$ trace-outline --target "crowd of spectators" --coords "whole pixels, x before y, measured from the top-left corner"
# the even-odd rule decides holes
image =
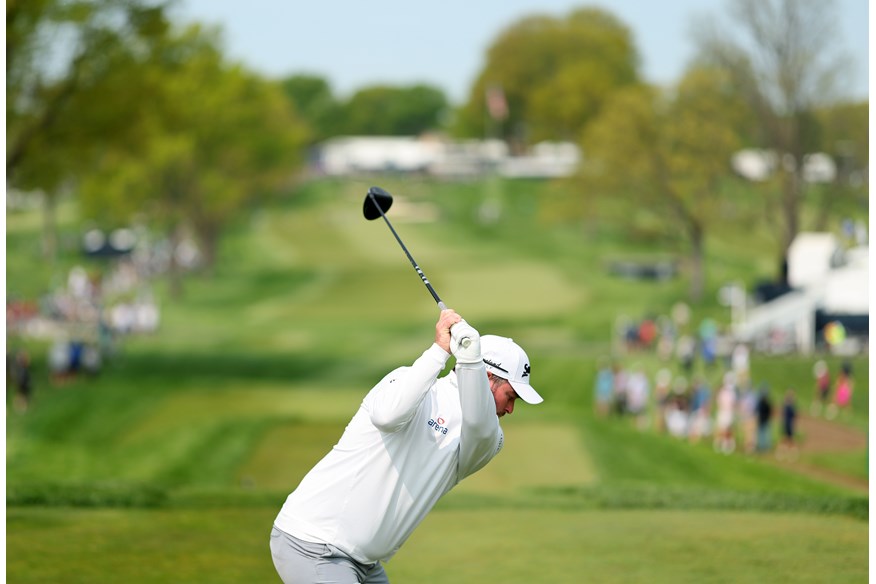
[[[692,442],[709,440],[716,452],[774,453],[780,459],[793,459],[797,457],[798,391],[793,387],[777,388],[778,400],[767,384],[751,379],[750,350],[746,344],[731,342],[730,337],[721,334],[715,322],[707,319],[692,328],[686,306],[675,308],[672,316],[646,317],[638,321],[622,319],[616,333],[615,358],[603,358],[598,362],[593,394],[596,415],[630,418],[638,429],[648,429]],[[833,380],[824,360],[818,360],[813,367],[813,385],[815,392],[810,413],[833,419],[850,409],[853,387],[851,365],[844,363]],[[654,354],[659,356],[657,370],[649,375],[641,362],[653,363]]]
[[[122,228],[106,234],[94,228],[83,235],[81,245],[82,263],[55,275],[47,287],[47,292],[38,298],[23,298],[7,290],[6,309],[6,333],[7,343],[6,366],[7,400],[19,412],[26,411],[34,389],[33,363],[48,367],[48,378],[52,384],[61,385],[81,375],[97,375],[108,361],[119,354],[124,337],[135,334],[150,334],[160,326],[160,309],[152,294],[152,286],[156,278],[172,271],[179,273],[199,268],[203,259],[195,243],[187,237],[174,245],[167,239],[156,240],[143,228],[130,229]]]
[[[88,268],[76,264],[67,272],[64,279],[53,286],[50,291],[37,300],[8,298],[6,305],[7,355],[7,387],[17,388],[14,398],[16,409],[23,411],[27,409],[32,388],[31,355],[23,348],[28,345],[27,338],[48,341],[45,357],[50,381],[55,384],[62,384],[82,374],[97,375],[105,363],[118,352],[120,339],[129,334],[154,332],[159,327],[160,311],[152,296],[149,272],[132,257],[125,257]]]
[[[813,367],[813,375],[815,382],[815,393],[810,408],[810,414],[814,416],[822,415],[829,420],[834,419],[841,415],[846,415],[850,409],[854,386],[852,367],[850,362],[846,361],[842,363],[836,377],[832,377],[829,367],[824,360],[818,360]]]
[[[688,377],[682,373],[676,375],[667,367],[661,367],[651,379],[639,363],[626,368],[619,360],[602,360],[597,371],[594,390],[595,412],[600,416],[630,417],[639,429],[649,429],[694,443],[710,439],[716,452],[729,454],[741,449],[747,453],[765,453],[773,450],[773,422],[777,413],[767,384],[752,385],[747,369],[739,368],[746,361],[737,356],[737,367],[732,367],[720,374],[715,385],[711,384],[707,376],[700,374]],[[796,411],[796,391],[788,388],[782,410],[777,412],[782,418],[782,451],[793,455]],[[745,354],[744,344],[734,350],[737,355]]]

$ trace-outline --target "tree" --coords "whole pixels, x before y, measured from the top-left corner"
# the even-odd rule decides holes
[[[781,230],[783,256],[800,229],[801,211],[805,185],[803,171],[804,157],[812,146],[818,143],[814,113],[817,107],[831,102],[836,96],[837,83],[846,63],[845,58],[837,52],[836,14],[834,2],[828,0],[733,0],[730,5],[731,27],[704,23],[697,27],[696,39],[703,61],[722,67],[731,75],[737,87],[744,92],[749,105],[757,118],[760,131],[757,141],[764,148],[774,151],[780,161],[780,191],[775,198],[782,221]]]
[[[281,82],[281,86],[284,92],[294,105],[296,111],[309,126],[312,143],[318,143],[330,137],[343,133],[341,104],[334,97],[329,83],[323,77],[301,74],[284,78]]]
[[[44,254],[54,258],[56,243],[54,216],[55,201],[62,189],[80,177],[95,149],[114,140],[125,140],[130,115],[112,116],[125,108],[130,97],[138,95],[139,77],[130,74],[120,87],[126,88],[122,93],[106,91],[107,80],[130,72],[131,56],[162,38],[169,26],[165,14],[167,3],[141,0],[8,0],[6,7],[6,119],[7,129],[6,174],[8,184],[18,189],[43,191],[44,197]],[[86,93],[100,99],[80,99]]]
[[[836,163],[836,178],[819,190],[820,197],[818,201],[814,227],[817,232],[829,229],[829,221],[838,214],[847,217],[868,208],[868,183],[867,178],[869,155],[869,105],[866,101],[857,103],[839,103],[817,110],[814,116],[820,130],[819,150],[828,154]]]
[[[638,83],[638,56],[629,30],[615,17],[600,9],[586,8],[573,11],[565,18],[530,16],[519,21],[502,32],[488,50],[486,61],[471,90],[468,100],[458,113],[457,133],[471,136],[494,134],[489,125],[502,122],[495,133],[520,145],[547,139],[578,139],[583,128],[597,115],[611,93],[618,88]],[[490,121],[486,97],[497,90],[503,92],[507,105],[507,119]]]
[[[343,105],[343,132],[349,134],[372,135],[418,135],[425,132],[441,129],[448,106],[448,102],[444,93],[440,89],[427,85],[420,84],[407,87],[377,86],[366,87],[359,90]]]
[[[288,183],[300,162],[307,137],[304,125],[296,118],[280,86],[225,62],[214,37],[194,27],[172,38],[144,63],[140,73],[149,80],[150,101],[141,103],[136,123],[139,141],[105,151],[82,188],[83,207],[87,215],[104,222],[129,221],[138,216],[161,228],[175,244],[183,233],[190,232],[197,238],[207,266],[212,266],[222,233],[243,211],[263,197],[279,191]]]
[[[722,189],[731,154],[741,144],[737,131],[742,113],[741,103],[728,77],[713,70],[695,68],[688,71],[676,88],[664,92],[648,87],[634,87],[621,90],[613,96],[587,130],[583,140],[584,162],[581,179],[585,192],[619,207],[619,215],[629,225],[643,215],[660,224],[664,233],[681,233],[690,248],[690,298],[695,301],[701,299],[705,285],[704,258],[708,228],[721,214]]]

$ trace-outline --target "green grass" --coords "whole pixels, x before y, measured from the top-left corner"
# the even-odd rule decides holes
[[[861,582],[867,580],[868,524],[854,520],[802,514],[737,512],[624,510],[612,511],[578,511],[542,509],[462,510],[437,508],[385,568],[393,583],[439,579],[464,584],[487,582],[546,582],[574,584],[583,581],[654,584],[685,582],[775,582],[780,583]],[[10,509],[7,514],[7,530],[16,535],[7,540],[7,575],[16,583],[65,582],[69,584],[116,581],[163,584],[167,582],[191,583],[276,582],[267,545],[273,510],[269,508],[216,508],[204,509],[119,510],[115,509]]]
[[[241,219],[225,236],[214,272],[187,277],[182,298],[172,298],[163,279],[152,284],[163,311],[158,334],[119,340],[119,350],[99,376],[53,386],[47,375],[46,341],[8,337],[9,346],[27,346],[34,356],[35,396],[29,412],[7,414],[7,577],[14,582],[230,582],[275,580],[267,547],[270,524],[288,492],[338,438],[366,392],[386,371],[416,358],[430,343],[437,312],[385,225],[361,219],[361,199],[371,181],[319,181]],[[394,178],[377,181],[401,201],[432,204],[442,219],[433,223],[409,222],[401,215],[392,222],[444,300],[481,330],[514,337],[526,347],[533,362],[533,382],[547,399],[539,408],[522,405],[504,423],[507,444],[500,457],[447,496],[387,568],[393,581],[619,582],[860,581],[867,569],[868,498],[837,483],[792,472],[763,457],[716,455],[707,442],[695,445],[592,416],[592,387],[598,359],[610,353],[609,336],[618,314],[666,313],[687,291],[684,277],[663,283],[622,281],[607,273],[606,257],[676,256],[683,251],[677,241],[642,232],[631,238],[612,225],[558,220],[558,209],[577,207],[557,184],[528,181],[493,184],[440,184]],[[7,213],[7,294],[36,298],[81,260],[74,252],[80,225],[71,201],[58,212],[64,246],[54,266],[42,261],[38,241],[40,222],[36,213]],[[766,235],[760,230],[743,241],[716,235],[709,248],[709,297],[693,305],[694,319],[729,317],[715,296],[724,278],[748,282],[771,275]],[[754,357],[753,380],[767,383],[777,400],[789,386],[797,390],[802,412],[814,393],[811,357]],[[840,423],[862,432],[868,428],[868,358],[854,360],[857,382],[852,413]],[[806,463],[826,472],[861,479],[866,452],[806,457]],[[503,214],[496,225],[478,225],[477,209],[485,193],[500,198]],[[652,373],[666,365],[652,355],[629,356]],[[721,370],[697,370],[715,384]]]
[[[860,479],[867,480],[869,476],[869,454],[867,450],[847,452],[834,452],[822,454],[813,454],[805,456],[803,460],[820,468],[826,469],[840,474]]]

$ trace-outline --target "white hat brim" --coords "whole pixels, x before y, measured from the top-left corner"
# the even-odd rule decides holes
[[[509,380],[509,382],[521,399],[528,404],[534,405],[544,402],[543,398],[537,393],[531,385],[516,381]]]

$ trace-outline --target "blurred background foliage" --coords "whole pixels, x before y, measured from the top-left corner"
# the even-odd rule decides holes
[[[83,217],[105,224],[141,220],[170,235],[191,229],[210,259],[231,215],[287,188],[304,173],[312,145],[338,135],[414,135],[439,131],[458,137],[502,137],[518,152],[542,140],[569,140],[584,146],[577,216],[587,216],[602,196],[629,198],[629,205],[666,217],[665,230],[685,233],[692,263],[691,296],[696,300],[703,291],[702,258],[710,225],[720,218],[722,201],[733,196],[726,184],[729,153],[743,146],[775,151],[784,164],[773,181],[762,185],[764,212],[775,218],[778,239],[772,251],[778,261],[800,229],[829,228],[831,220],[865,207],[867,198],[860,176],[869,158],[868,103],[851,101],[842,94],[844,63],[830,1],[764,2],[737,0],[728,3],[729,11],[695,27],[699,56],[674,87],[650,87],[641,77],[635,40],[626,26],[605,9],[582,7],[563,17],[531,15],[498,32],[465,104],[451,104],[440,87],[365,86],[345,100],[333,95],[329,80],[312,73],[292,74],[283,79],[263,79],[223,56],[221,30],[174,23],[174,2],[103,0],[75,1],[43,0],[7,3],[7,181],[10,187],[45,194],[43,246],[49,259],[55,254],[54,205],[65,194],[80,199]],[[823,151],[839,162],[838,178],[818,193],[802,177],[804,155]],[[498,120],[489,115],[485,94],[501,90],[507,109]],[[802,204],[814,198],[814,217],[803,217]]]

